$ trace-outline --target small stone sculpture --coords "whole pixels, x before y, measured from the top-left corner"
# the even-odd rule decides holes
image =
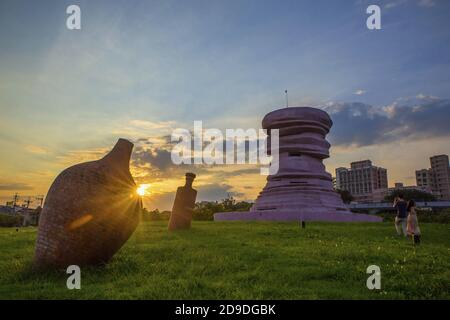
[[[142,206],[142,199],[137,195],[135,183],[129,171],[129,163],[133,144],[127,140],[119,139],[112,151],[100,160],[75,165],[61,172],[49,189],[40,218],[34,261],[34,268],[66,268],[70,265],[96,265],[108,262],[133,233],[139,222]]]
[[[189,229],[191,226],[192,215],[195,203],[197,191],[191,187],[194,179],[195,179],[196,175],[192,173],[186,173],[186,181],[185,186],[178,187],[173,207],[170,218],[168,230]]]

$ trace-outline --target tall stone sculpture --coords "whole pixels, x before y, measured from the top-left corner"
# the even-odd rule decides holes
[[[323,110],[307,107],[291,107],[273,111],[265,116],[262,122],[263,129],[279,129],[279,170],[277,174],[268,176],[266,185],[260,194],[249,212],[218,213],[214,215],[215,220],[297,220],[306,221],[310,220],[341,221],[381,221],[378,217],[351,213],[343,203],[339,195],[333,190],[332,179],[331,175],[325,171],[325,167],[322,162],[324,158],[328,158],[330,145],[325,138],[332,125],[332,121],[328,114]]]
[[[192,215],[194,207],[197,194],[196,190],[191,187],[196,175],[192,173],[186,173],[186,179],[185,186],[178,187],[173,207],[170,218],[169,223],[168,229],[170,230],[189,229],[191,226]]]
[[[71,167],[60,173],[51,186],[46,198],[44,206],[41,214],[35,252],[34,263],[35,268],[66,268],[70,265],[96,265],[106,263],[121,247],[133,233],[139,222],[142,206],[141,198],[136,194],[136,186],[129,170],[129,164],[133,143],[120,138],[111,152],[99,160],[80,164]]]

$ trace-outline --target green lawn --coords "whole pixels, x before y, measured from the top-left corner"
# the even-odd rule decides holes
[[[385,299],[450,298],[450,225],[440,224],[421,224],[423,244],[415,249],[409,241],[394,235],[394,227],[391,223],[369,224],[348,224],[308,223],[306,229],[301,229],[293,223],[194,222],[190,231],[172,233],[166,232],[166,222],[146,222],[141,224],[132,237],[107,266],[95,268],[82,268],[82,290],[67,290],[65,270],[46,273],[30,272],[36,234],[36,228],[0,228],[0,299],[45,299],[66,298],[89,299],[340,299]],[[371,263],[381,267],[382,290],[369,291],[366,287],[366,269]]]

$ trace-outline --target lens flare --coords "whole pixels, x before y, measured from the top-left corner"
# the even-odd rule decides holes
[[[140,184],[137,189],[137,191],[136,191],[139,196],[145,196],[149,194],[149,192],[148,190],[150,186],[150,184]]]

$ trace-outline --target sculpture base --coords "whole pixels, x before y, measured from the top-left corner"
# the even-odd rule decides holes
[[[349,212],[341,213],[302,213],[291,211],[292,212],[268,211],[250,211],[246,212],[222,212],[214,214],[214,221],[247,221],[251,220],[268,221],[317,221],[340,222],[382,222],[382,218],[377,216],[365,214],[358,214]]]

